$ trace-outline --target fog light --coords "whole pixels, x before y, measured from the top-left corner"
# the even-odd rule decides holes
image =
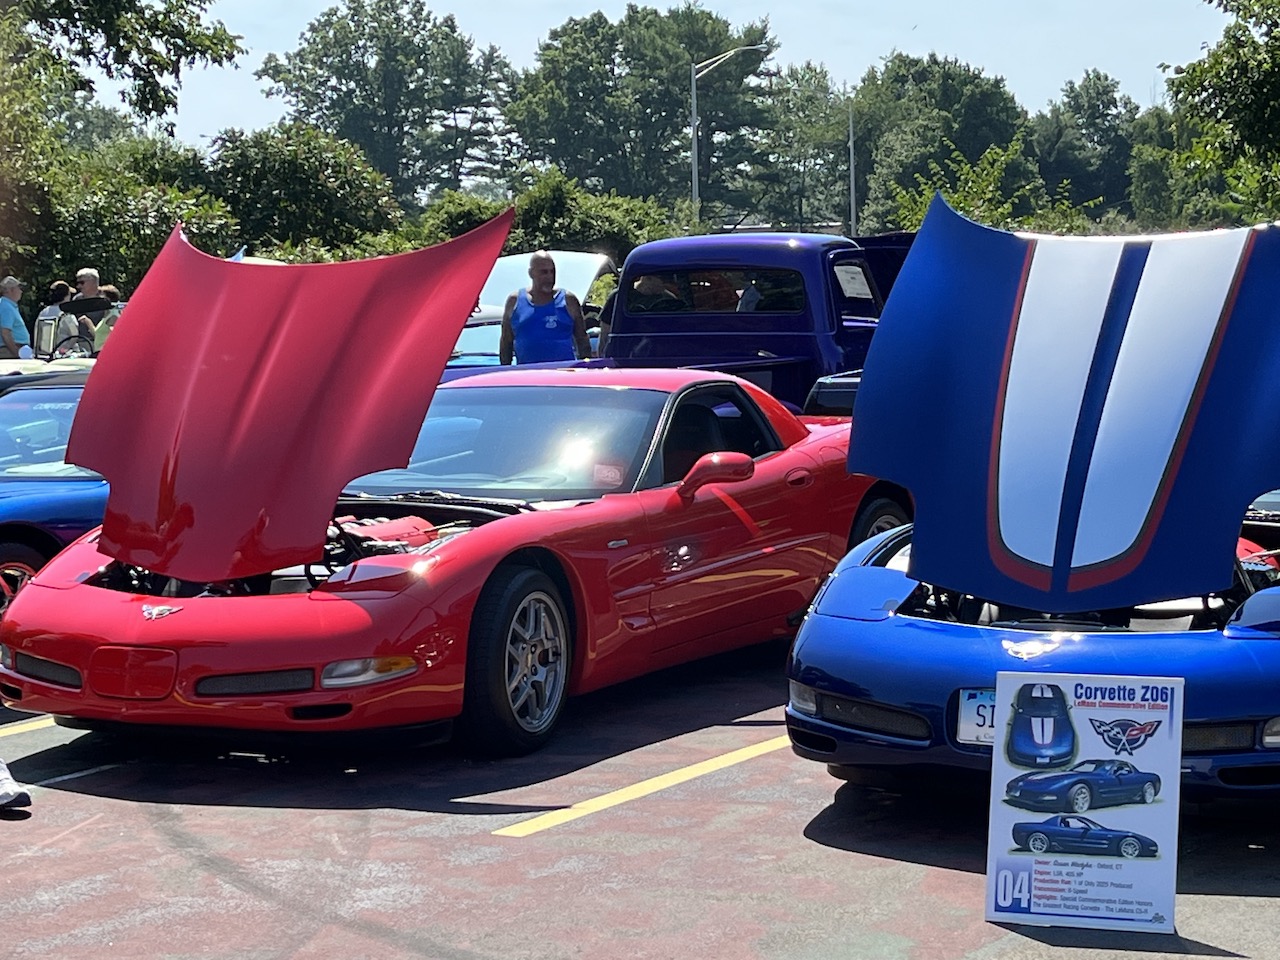
[[[789,693],[790,705],[795,712],[811,716],[816,716],[818,711],[817,702],[817,691],[812,688],[802,685],[794,681],[789,681]]]
[[[1280,748],[1280,717],[1270,719],[1264,726],[1262,738],[1263,746],[1267,748]]]
[[[342,688],[381,682],[413,672],[416,668],[416,663],[411,657],[397,656],[338,661],[325,666],[322,672],[320,686],[324,688]]]

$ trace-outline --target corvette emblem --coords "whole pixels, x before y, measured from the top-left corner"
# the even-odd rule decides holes
[[[1114,750],[1117,756],[1125,752],[1132,756],[1135,750],[1144,745],[1161,725],[1161,720],[1152,720],[1141,723],[1128,719],[1122,719],[1106,722],[1090,717],[1092,726],[1105,743]]]
[[[151,621],[160,619],[182,610],[183,608],[179,606],[156,605],[144,604],[142,607],[142,615],[145,620]]]

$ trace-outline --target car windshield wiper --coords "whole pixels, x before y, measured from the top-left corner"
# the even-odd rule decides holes
[[[387,502],[440,503],[478,506],[510,511],[532,511],[536,509],[527,501],[518,499],[482,497],[435,489],[415,490],[384,494],[372,494],[361,491],[344,491],[342,499],[373,500]]]

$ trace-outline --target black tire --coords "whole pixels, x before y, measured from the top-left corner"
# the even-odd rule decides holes
[[[1134,837],[1130,836],[1122,839],[1118,842],[1116,849],[1119,856],[1128,859],[1134,859],[1141,855],[1141,843]]]
[[[1050,847],[1049,837],[1041,832],[1035,832],[1028,836],[1026,843],[1026,848],[1032,852],[1040,854],[1048,852]]]
[[[572,661],[572,641],[565,605],[555,584],[542,571],[522,566],[505,566],[497,569],[481,592],[471,624],[460,733],[469,749],[488,756],[518,756],[540,749],[551,737],[567,696],[568,676]]]
[[[1083,814],[1092,808],[1092,791],[1086,784],[1077,783],[1068,790],[1067,797],[1067,807],[1070,812],[1077,814]]]
[[[875,535],[907,523],[910,519],[905,509],[896,501],[885,497],[880,497],[870,501],[859,510],[852,528],[848,545],[852,547]]]
[[[49,560],[44,554],[24,544],[13,542],[0,542],[0,612],[5,609],[19,590]]]

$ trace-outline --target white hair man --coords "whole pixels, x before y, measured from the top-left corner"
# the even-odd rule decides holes
[[[32,356],[29,331],[18,307],[25,285],[14,276],[10,275],[0,279],[0,358],[5,359],[28,358]]]

